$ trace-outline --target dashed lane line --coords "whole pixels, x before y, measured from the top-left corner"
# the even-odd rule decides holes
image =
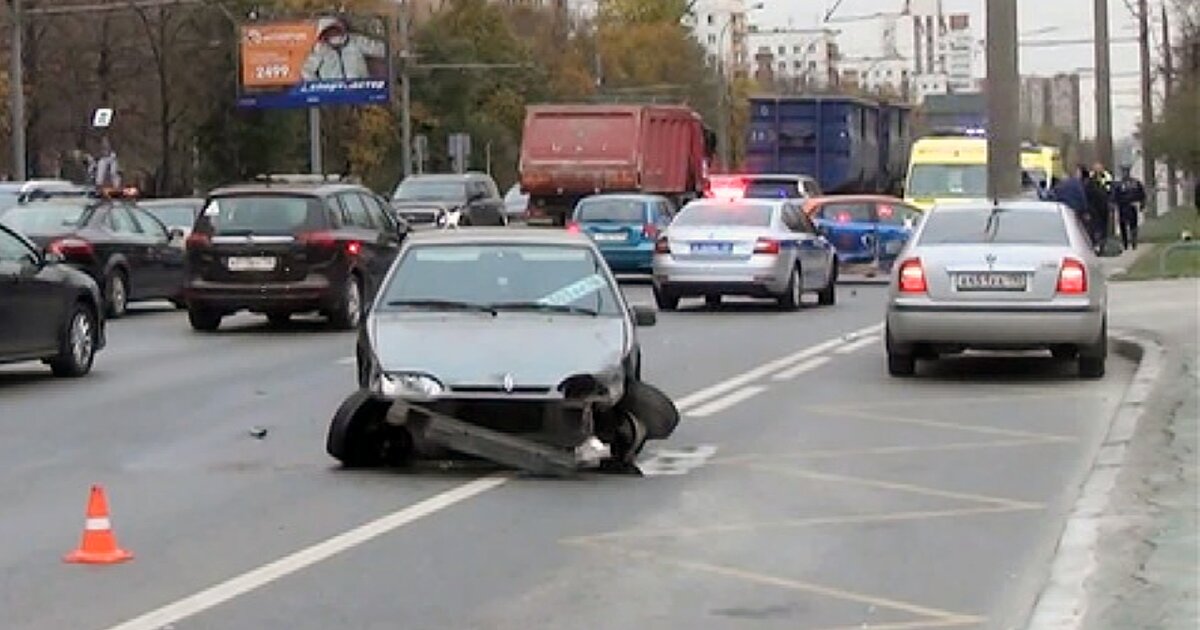
[[[839,354],[849,354],[870,345],[877,343],[880,338],[878,335],[869,335],[836,349],[835,352]]]
[[[501,486],[515,477],[510,472],[477,478],[348,531],[269,563],[245,572],[208,588],[111,627],[106,630],[157,630],[196,615],[344,552],[423,518]],[[842,344],[879,331],[883,326],[879,323],[773,361],[679,399],[675,404],[681,413],[700,405],[696,411],[712,414],[764,391],[764,386],[746,386],[754,381]],[[355,362],[354,356],[334,360],[340,366]],[[735,392],[717,400],[712,400],[729,392]]]
[[[849,339],[854,340],[864,335],[872,334],[882,330],[883,324],[878,323],[827,341],[759,366],[677,400],[675,405],[680,409],[692,407],[765,378],[770,375],[788,368],[794,364],[824,353],[844,343]]]
[[[684,413],[691,417],[700,418],[710,416],[724,410],[763,392],[768,388],[764,386],[746,386],[714,400],[708,402]]]
[[[777,381],[790,380],[802,374],[818,368],[831,360],[829,357],[817,357],[801,363],[778,373],[771,378]]]

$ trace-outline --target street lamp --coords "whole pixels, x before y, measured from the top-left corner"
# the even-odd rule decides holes
[[[730,154],[729,122],[730,114],[727,104],[731,98],[730,83],[727,79],[726,70],[724,38],[729,29],[733,25],[736,13],[730,12],[724,25],[719,32],[716,42],[717,48],[717,79],[716,83],[717,91],[718,119],[718,145],[721,164],[723,168],[728,169],[731,161]],[[763,10],[764,2],[756,2],[747,8],[746,14],[752,11]]]

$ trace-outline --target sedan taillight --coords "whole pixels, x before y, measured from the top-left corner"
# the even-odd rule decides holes
[[[898,272],[898,277],[899,291],[902,293],[927,293],[927,282],[923,267],[919,258],[914,258],[904,261],[901,265]]]
[[[59,255],[65,258],[82,257],[88,257],[94,255],[94,249],[91,243],[83,239],[75,237],[66,237],[64,238],[56,239],[47,246],[48,251]]]
[[[1086,293],[1088,289],[1086,267],[1081,261],[1071,258],[1065,258],[1061,264],[1057,285],[1057,292],[1063,294],[1072,294],[1076,295]]]

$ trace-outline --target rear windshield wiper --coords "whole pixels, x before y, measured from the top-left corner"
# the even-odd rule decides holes
[[[393,300],[386,303],[389,306],[421,308],[448,310],[474,311],[488,313],[494,316],[498,313],[494,307],[488,305],[469,302],[449,300],[427,299],[414,299],[412,300]]]
[[[489,304],[492,309],[501,310],[526,311],[536,311],[594,316],[600,315],[598,310],[582,307],[563,304],[556,304],[537,302],[502,302]]]

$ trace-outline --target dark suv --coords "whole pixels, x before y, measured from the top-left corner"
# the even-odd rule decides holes
[[[210,193],[187,241],[187,278],[184,290],[191,326],[198,331],[217,330],[223,317],[244,310],[265,314],[273,325],[285,323],[293,313],[320,312],[337,329],[356,328],[365,305],[374,296],[408,232],[407,224],[398,221],[388,209],[386,201],[360,185],[341,183],[283,183],[248,184],[219,189]]]

